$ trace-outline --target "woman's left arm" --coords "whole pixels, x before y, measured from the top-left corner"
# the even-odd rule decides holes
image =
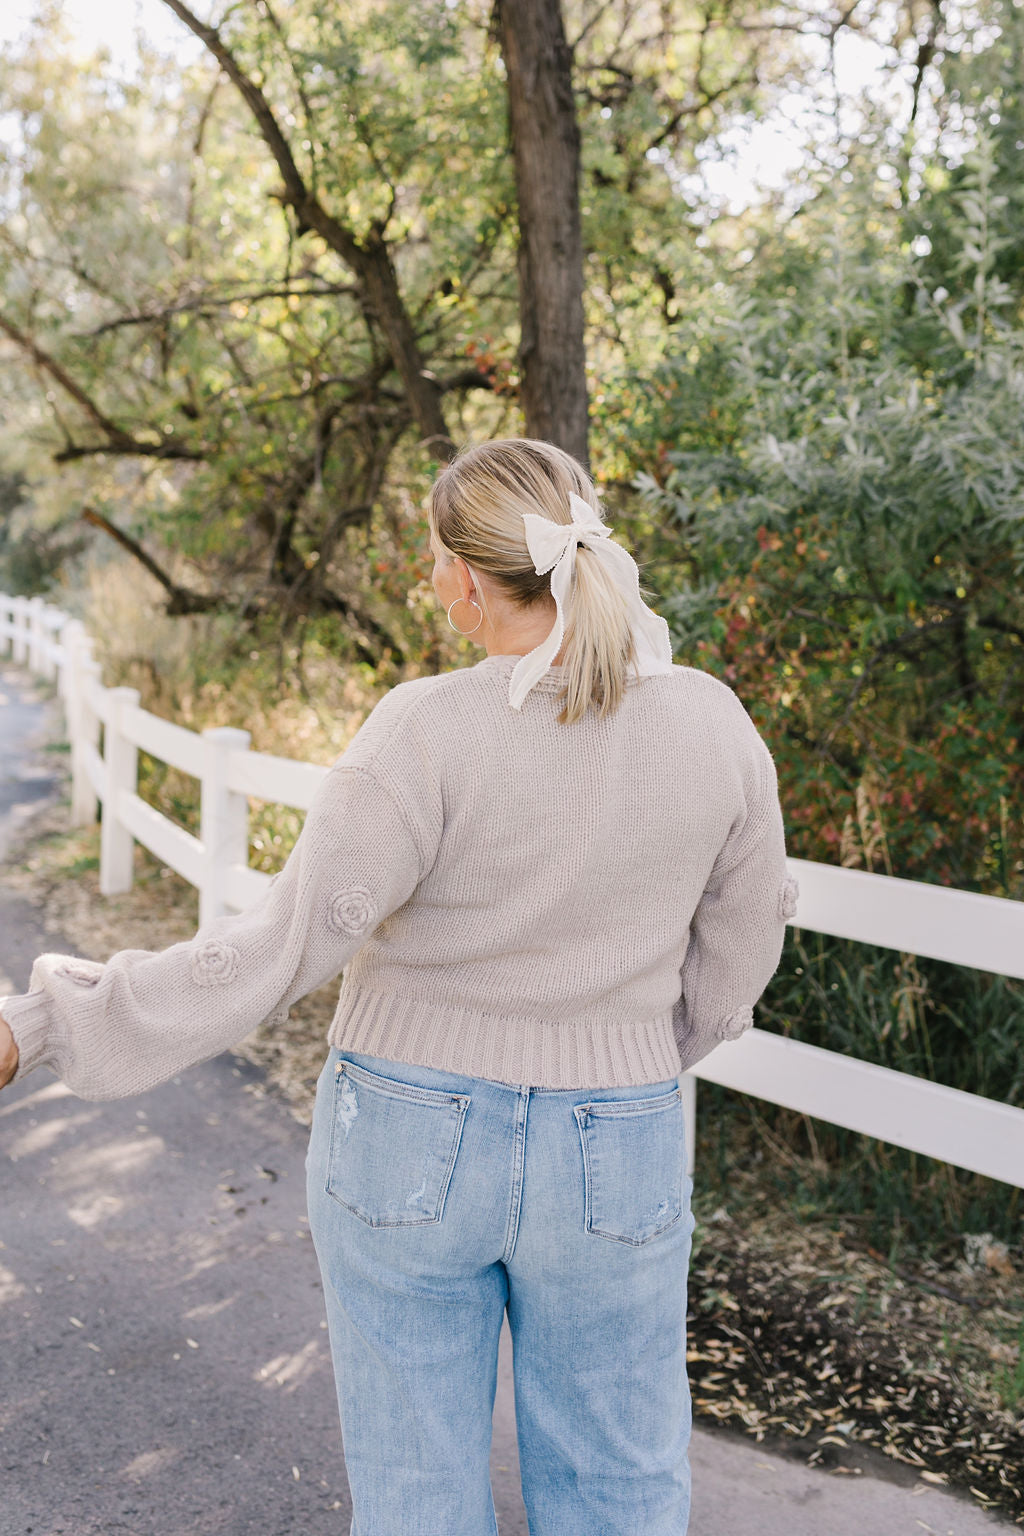
[[[683,1070],[695,1065],[722,1041],[735,1039],[753,1025],[753,1009],[779,965],[788,921],[795,913],[798,894],[797,882],[787,872],[784,825],[774,761],[763,740],[753,740],[756,771],[750,776],[754,787],[739,831],[722,847],[690,923],[689,939],[681,974],[681,993],[674,1007],[673,1024]]]
[[[159,952],[123,950],[104,963],[46,954],[35,961],[27,994],[0,999],[0,1014],[9,1026],[19,1055],[12,1082],[45,1064],[80,1098],[102,1100],[128,1096],[145,1090],[239,1042],[267,1017],[284,1014],[294,1002],[338,974],[378,925],[407,900],[434,859],[429,835],[373,771],[339,763],[329,772],[315,798],[291,856],[260,899],[244,912],[211,920],[192,939]]]

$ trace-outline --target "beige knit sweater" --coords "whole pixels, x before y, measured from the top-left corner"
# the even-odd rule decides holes
[[[45,954],[34,964],[28,993],[0,1001],[21,1053],[16,1080],[45,1064],[81,1098],[109,1099],[138,1093],[240,1041],[265,1019],[279,1019],[306,993],[345,971],[327,1042],[343,1048],[520,1085],[589,1089],[670,1079],[751,1024],[754,1005],[777,966],[797,891],[785,864],[784,833],[773,758],[734,691],[707,673],[686,667],[629,681],[618,712],[558,725],[563,667],[552,667],[516,712],[507,697],[515,656],[489,656],[473,667],[402,683],[381,699],[326,777],[287,865],[250,909],[206,923],[193,939],[160,952],[126,950],[101,963]]]

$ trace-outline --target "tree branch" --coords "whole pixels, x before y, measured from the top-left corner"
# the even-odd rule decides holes
[[[387,245],[379,230],[372,230],[365,243],[328,211],[306,184],[272,108],[260,87],[247,75],[217,29],[202,22],[183,0],[162,0],[201,41],[244,98],[284,181],[279,200],[295,212],[298,235],[314,230],[344,260],[360,280],[365,300],[384,332],[394,364],[401,378],[424,443],[430,443],[438,457],[449,458],[457,447],[447,431],[437,388],[423,364],[411,322],[398,287],[397,275]]]
[[[0,330],[22,350],[78,404],[98,429],[105,434],[107,441],[101,445],[83,446],[71,444],[52,455],[57,463],[102,453],[112,453],[181,460],[201,460],[204,455],[183,445],[166,440],[154,442],[139,441],[105,414],[60,363],[6,317],[0,314]]]
[[[850,688],[842,715],[821,737],[822,748],[829,746],[848,723],[852,715],[855,705],[863,690],[873,678],[883,660],[894,653],[906,653],[929,643],[936,631],[946,635],[951,630],[950,617],[948,613],[905,630],[887,640],[875,645],[863,664],[863,670]]]
[[[202,462],[206,456],[203,452],[170,442],[160,443],[149,443],[129,438],[121,442],[111,442],[94,445],[72,444],[55,452],[52,456],[54,462],[60,464],[103,455],[156,458],[166,460],[193,462]]]
[[[74,333],[77,338],[92,339],[119,329],[159,322],[177,314],[192,313],[201,316],[208,316],[239,302],[248,304],[274,298],[334,296],[341,295],[357,295],[358,290],[350,284],[326,284],[316,287],[295,288],[289,285],[266,288],[257,291],[217,296],[205,295],[152,310],[121,316],[103,323],[91,330]]]
[[[137,541],[92,507],[85,507],[80,515],[82,521],[104,532],[141,564],[168,593],[166,612],[172,616],[212,611],[225,606],[227,599],[223,594],[201,594],[182,587],[175,583]]]
[[[0,313],[0,329],[68,394],[73,399],[78,403],[95,425],[113,441],[125,439],[128,435],[104,413],[55,359],[8,319]]]
[[[986,616],[978,616],[976,620],[978,627],[988,628],[1016,639],[1024,644],[1024,628],[1008,622],[995,615]]]

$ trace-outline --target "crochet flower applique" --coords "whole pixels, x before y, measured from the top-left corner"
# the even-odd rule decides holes
[[[748,1029],[753,1026],[753,1007],[748,1005],[737,1010],[718,1026],[718,1035],[720,1040],[729,1041],[737,1039]]]
[[[77,960],[69,960],[57,967],[57,975],[67,979],[77,985],[84,987],[92,987],[98,984],[103,968],[102,963]]]
[[[215,985],[233,983],[238,976],[239,955],[236,949],[218,940],[211,939],[205,941],[193,950],[191,958],[191,972],[193,981],[198,985]]]
[[[333,895],[328,906],[327,921],[332,929],[349,937],[358,936],[374,923],[376,916],[376,906],[370,892],[363,888],[352,888]]]
[[[787,922],[794,917],[797,907],[799,892],[798,883],[794,877],[788,875],[783,881],[780,888],[778,898],[778,914],[780,919]]]

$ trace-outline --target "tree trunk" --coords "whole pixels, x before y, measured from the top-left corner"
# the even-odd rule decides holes
[[[559,0],[496,0],[502,53],[506,67],[510,127],[517,192],[520,235],[518,257],[521,392],[527,435],[553,442],[588,465],[588,405],[585,369],[582,242],[579,205],[580,138],[572,86],[572,56],[566,39]]]

